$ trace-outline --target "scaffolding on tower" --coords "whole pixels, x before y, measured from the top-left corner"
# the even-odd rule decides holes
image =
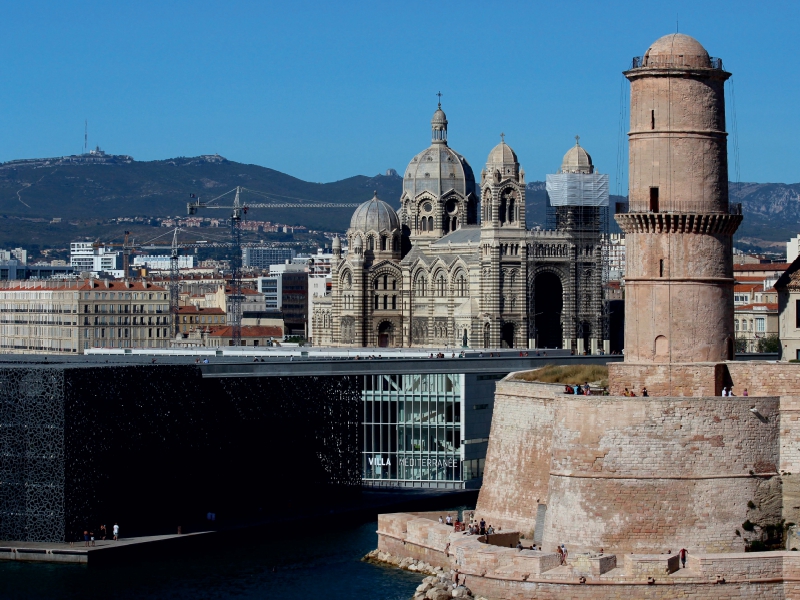
[[[564,291],[565,304],[562,309],[565,339],[572,339],[575,351],[592,351],[591,340],[602,341],[606,350],[610,336],[608,286],[609,276],[609,178],[607,174],[596,173],[590,162],[586,167],[568,171],[562,169],[559,173],[546,175],[547,207],[547,229],[561,232],[567,235],[570,242],[570,270]]]

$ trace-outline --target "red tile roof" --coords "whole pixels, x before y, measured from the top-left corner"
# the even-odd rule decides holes
[[[757,307],[764,307],[763,313],[764,312],[778,311],[778,303],[752,303],[746,305],[736,306],[735,309],[736,312],[743,311],[752,311],[757,310]]]
[[[241,326],[241,334],[243,338],[278,337],[283,337],[283,329],[278,326]],[[227,326],[225,327],[214,327],[210,328],[209,337],[215,337],[228,338],[232,337],[233,331],[233,327]]]
[[[790,265],[790,263],[768,263],[764,264],[748,263],[743,264],[734,264],[734,271],[785,271]]]

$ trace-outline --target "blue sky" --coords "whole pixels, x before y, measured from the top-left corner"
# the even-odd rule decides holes
[[[107,2],[43,2],[15,0],[4,3],[0,25],[0,160],[78,153],[82,149],[84,118],[89,120],[89,145],[147,160],[218,152],[229,159],[267,166],[310,181],[332,181],[358,174],[373,175],[390,167],[402,171],[412,156],[430,143],[429,123],[439,89],[448,118],[450,145],[465,156],[478,173],[502,130],[532,181],[555,169],[577,133],[601,171],[611,173],[614,192],[620,122],[621,72],[658,37],[675,31],[677,13],[680,31],[695,37],[734,74],[742,181],[800,182],[797,146],[800,59],[795,51],[800,3],[782,2],[413,2]]]

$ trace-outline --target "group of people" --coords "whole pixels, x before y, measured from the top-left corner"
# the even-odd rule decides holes
[[[733,385],[729,386],[731,387],[724,386],[721,392],[721,396],[726,397],[732,397],[736,395],[733,391]],[[747,398],[748,392],[747,388],[745,388],[742,395]]]
[[[637,397],[636,391],[625,388],[622,396],[627,397]],[[642,387],[641,392],[641,397],[649,397],[649,393],[646,387]]]
[[[85,547],[91,547],[96,546],[95,532],[88,530],[84,530],[83,535]],[[104,524],[99,527],[99,536],[101,541],[105,541],[107,538],[107,529]],[[112,529],[113,540],[119,540],[119,526],[116,522]]]
[[[583,395],[592,395],[590,386],[588,382],[584,382],[586,383],[582,386],[578,384],[565,384],[564,394]]]

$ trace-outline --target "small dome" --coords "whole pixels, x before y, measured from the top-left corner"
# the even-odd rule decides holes
[[[448,121],[444,112],[441,108],[440,103],[432,118],[431,123],[433,125],[447,125]]]
[[[361,249],[363,246],[363,242],[361,237],[356,235],[353,239],[352,244],[354,250]]]
[[[332,249],[341,249],[341,239],[336,235],[333,240],[332,243]]]
[[[377,196],[375,191],[374,196],[371,200],[360,205],[355,211],[351,219],[350,228],[356,230],[363,232],[374,231],[379,232],[383,231],[392,232],[400,229],[400,225],[398,217],[394,209],[387,203],[381,200]]]
[[[518,162],[517,156],[511,147],[507,145],[503,140],[501,143],[494,147],[489,154],[487,161],[487,164],[513,164]]]
[[[652,44],[645,54],[643,66],[656,66],[663,65],[668,66],[703,67],[707,68],[711,66],[709,55],[703,46],[694,38],[685,34],[675,33],[661,37]]]
[[[560,173],[593,173],[594,169],[591,157],[579,143],[579,137],[576,135],[576,145],[569,149],[563,158]]]

